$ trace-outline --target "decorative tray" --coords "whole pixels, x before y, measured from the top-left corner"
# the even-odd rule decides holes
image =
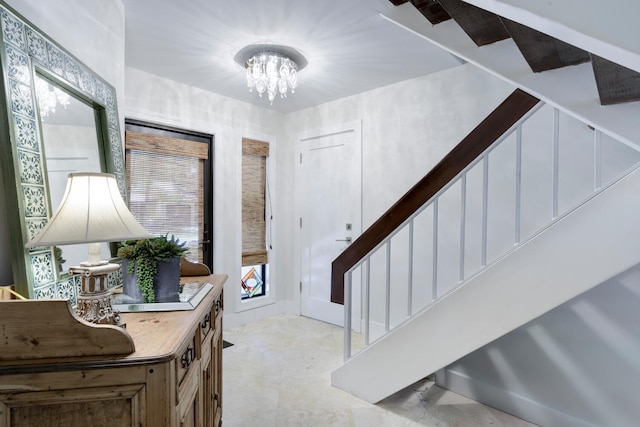
[[[191,310],[195,309],[213,287],[210,283],[201,282],[183,283],[182,291],[179,295],[179,301],[174,302],[152,303],[144,303],[131,301],[131,297],[121,292],[116,291],[112,295],[112,307],[122,312],[140,312],[163,311]]]

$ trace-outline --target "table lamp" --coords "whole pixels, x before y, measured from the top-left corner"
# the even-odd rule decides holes
[[[140,225],[129,210],[121,196],[114,175],[103,173],[70,173],[68,177],[67,185],[61,204],[45,226],[25,247],[27,248],[76,244],[88,244],[88,260],[68,269],[71,274],[80,274],[82,280],[81,289],[78,295],[76,311],[79,316],[92,323],[121,325],[119,311],[113,309],[108,286],[108,274],[119,269],[120,265],[101,260],[100,251],[100,242],[112,242],[148,238],[153,236]]]

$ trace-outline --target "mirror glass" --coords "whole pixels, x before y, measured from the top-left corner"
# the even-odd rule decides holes
[[[102,161],[100,154],[96,114],[93,107],[65,90],[60,86],[36,73],[35,84],[47,171],[51,211],[55,212],[62,200],[66,187],[68,174],[78,172],[103,172]],[[87,245],[65,245],[55,249],[56,262],[60,273],[72,266],[76,266],[87,258]],[[111,258],[108,244],[102,243],[102,259]]]

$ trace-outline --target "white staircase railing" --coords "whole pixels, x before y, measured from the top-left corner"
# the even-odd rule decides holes
[[[620,179],[640,164],[640,147],[616,140],[603,131],[595,129],[548,105],[541,104],[523,118],[413,215],[345,274],[344,304],[345,308],[345,362],[354,353],[378,339],[461,286],[470,279]],[[362,319],[352,319],[353,295],[362,305]],[[361,322],[362,339],[352,340],[352,321]]]

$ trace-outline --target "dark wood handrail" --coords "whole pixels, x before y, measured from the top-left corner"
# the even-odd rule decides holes
[[[355,265],[415,212],[462,171],[538,103],[538,99],[517,88],[508,98],[504,101],[453,149],[442,160],[333,261],[331,279],[331,302],[340,304],[344,303],[344,274]]]

